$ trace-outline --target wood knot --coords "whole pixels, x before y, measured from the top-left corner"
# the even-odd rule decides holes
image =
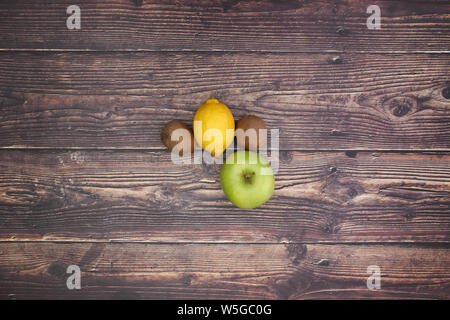
[[[352,158],[356,158],[357,156],[357,151],[351,150],[349,150],[345,152],[345,155],[348,157]]]
[[[341,26],[340,26],[336,29],[336,33],[343,36],[348,34],[349,32],[348,30]]]
[[[442,91],[442,96],[446,99],[450,99],[450,87],[446,87],[448,88],[444,88]]]
[[[420,104],[419,100],[413,97],[407,96],[401,97],[396,97],[389,99],[385,102],[385,106],[391,114],[397,118],[400,118],[413,113],[419,109],[419,104]]]
[[[292,152],[287,151],[279,152],[280,162],[286,163],[290,163],[292,161],[293,157]]]
[[[352,181],[338,181],[340,180],[337,176],[333,175],[327,181],[321,189],[321,193],[326,196],[340,203],[345,203],[351,200],[364,193],[364,189],[359,183]]]
[[[334,57],[333,57],[329,59],[329,63],[334,64],[341,64],[342,62],[342,58],[340,56],[336,56]]]
[[[291,260],[294,265],[298,265],[302,259],[306,256],[307,250],[307,249],[306,245],[300,244],[291,243],[287,245],[288,257],[292,259]]]
[[[337,218],[333,216],[329,218],[324,226],[323,231],[328,234],[334,234],[338,233],[339,229],[340,229],[338,225],[339,225],[339,222]]]
[[[393,110],[393,114],[398,117],[401,117],[405,115],[410,111],[410,107],[408,105],[400,104],[402,105],[397,105]]]
[[[332,166],[328,168],[328,172],[331,174],[335,173],[337,170],[337,168],[333,166]]]
[[[192,281],[194,277],[193,275],[188,274],[183,276],[182,275],[181,281],[183,285],[187,287],[191,286]]]
[[[329,266],[329,260],[327,259],[319,259],[321,260],[317,260],[313,262],[312,263],[312,264],[320,266]]]
[[[50,275],[59,278],[63,277],[66,273],[66,268],[61,264],[57,262],[56,262],[54,263],[53,263],[48,267],[47,272]]]

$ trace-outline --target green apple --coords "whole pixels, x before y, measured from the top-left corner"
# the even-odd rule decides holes
[[[220,175],[221,185],[224,192],[228,199],[235,205],[241,208],[250,209],[257,207],[261,205],[271,198],[274,190],[274,177],[272,169],[268,161],[258,154],[250,151],[237,151],[227,158],[221,169]]]

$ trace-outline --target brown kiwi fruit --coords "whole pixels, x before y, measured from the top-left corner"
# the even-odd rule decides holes
[[[187,155],[194,152],[194,138],[193,131],[186,125],[182,122],[178,120],[172,120],[166,124],[162,130],[160,135],[162,143],[171,151],[178,152],[179,156]],[[178,129],[183,129],[187,130],[187,134],[189,135],[189,140],[184,141],[183,137],[187,135],[181,135],[178,140],[171,140],[172,133]],[[180,145],[176,148],[174,147],[180,143]],[[190,147],[189,145],[189,141],[190,139]]]
[[[236,137],[238,145],[242,146],[247,150],[256,150],[262,147],[266,143],[267,134],[261,134],[260,129],[267,129],[264,120],[257,116],[253,115],[247,115],[239,120],[236,125]],[[249,129],[254,129],[256,132],[256,138],[250,134],[251,135],[247,136],[240,134],[239,129],[242,129],[244,133]]]

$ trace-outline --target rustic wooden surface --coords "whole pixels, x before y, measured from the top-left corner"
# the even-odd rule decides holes
[[[279,170],[276,176],[276,189],[270,202],[249,212],[235,207],[224,197],[219,180],[220,165],[177,165],[172,163],[168,152],[120,151],[94,151],[2,150],[0,154],[0,194],[3,200],[0,204],[0,241],[17,240],[62,240],[81,241],[85,239],[104,241],[129,239],[156,242],[259,242],[278,243],[283,241],[296,242],[391,242],[414,241],[419,242],[450,241],[450,155],[446,153],[424,154],[409,153],[405,154],[366,152],[350,153],[284,152],[280,154]]]
[[[74,3],[68,0],[44,1],[0,1],[0,299],[80,299],[228,298],[256,299],[450,299],[450,5],[447,1],[376,1],[382,12],[382,30],[367,30],[366,23],[368,2],[352,0],[340,1],[154,1],[112,0],[78,1],[82,14],[82,29],[69,31],[65,25],[65,9]],[[273,199],[251,212],[235,208],[225,197],[219,186],[219,165],[176,165],[158,139],[164,122],[177,118],[190,124],[197,107],[209,97],[217,97],[229,106],[237,119],[251,112],[264,118],[269,128],[280,129],[280,157]],[[81,266],[82,290],[68,290],[66,268],[73,264]],[[367,290],[367,266],[379,265],[382,275],[380,290]]]
[[[5,49],[116,50],[187,51],[249,51],[306,52],[342,51],[357,52],[403,52],[450,51],[449,20],[450,4],[445,0],[376,1],[382,12],[382,30],[368,30],[366,26],[366,10],[371,2],[352,0],[329,1],[293,0],[274,1],[270,0],[254,1],[224,0],[183,0],[179,1],[163,0],[77,0],[76,4],[82,8],[82,28],[80,32],[68,32],[65,26],[65,13],[67,6],[75,4],[70,0],[42,1],[20,0],[0,2],[1,18],[0,27]]]
[[[56,53],[42,52],[22,53],[0,52],[1,113],[0,146],[20,148],[128,148],[161,149],[160,132],[165,123],[173,119],[183,120],[190,124],[200,103],[211,97],[217,97],[231,108],[237,119],[249,113],[261,116],[270,128],[280,128],[280,148],[284,150],[336,150],[340,149],[399,150],[448,150],[450,146],[450,120],[448,92],[450,85],[450,66],[448,54],[342,54],[338,56],[327,54],[171,53],[128,52],[124,53]]]
[[[103,298],[107,299],[138,298],[162,299],[166,298],[219,299],[233,298],[248,299],[317,299],[372,298],[395,299],[404,298],[438,299],[447,298],[450,287],[450,248],[448,244],[428,246],[418,245],[398,245],[292,244],[161,244],[135,243],[80,243],[16,242],[10,244],[0,243],[1,296],[12,299],[29,298]],[[82,289],[69,291],[66,286],[66,267],[71,264],[78,264],[83,271]],[[382,290],[372,292],[366,288],[367,266],[378,264],[382,271]]]

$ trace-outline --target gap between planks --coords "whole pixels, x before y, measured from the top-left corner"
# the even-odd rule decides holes
[[[446,50],[439,51],[433,50],[428,51],[424,50],[411,51],[397,50],[390,51],[378,50],[365,51],[363,50],[349,51],[343,50],[328,50],[306,51],[296,51],[282,50],[278,51],[270,50],[207,50],[181,49],[172,49],[174,50],[167,49],[163,50],[141,49],[112,49],[108,50],[94,49],[63,49],[41,48],[32,49],[26,48],[0,48],[0,52],[6,52],[10,53],[19,52],[31,53],[36,52],[67,53],[81,53],[85,52],[92,53],[98,52],[99,53],[128,53],[139,52],[162,53],[197,53],[201,54],[210,53],[222,53],[226,54],[241,53],[256,53],[279,54],[356,54],[450,54],[450,51]]]
[[[319,245],[330,246],[337,245],[360,246],[375,246],[380,245],[384,246],[411,247],[420,247],[424,248],[429,247],[450,247],[450,242],[440,241],[419,242],[412,240],[384,242],[376,241],[372,241],[358,242],[354,241],[350,242],[340,241],[327,242],[321,241],[310,241],[300,242],[294,241],[272,242],[227,242],[223,241],[217,242],[203,242],[185,241],[173,242],[175,241],[165,242],[158,241],[132,240],[0,240],[0,244],[80,244],[120,244],[155,245],[271,245],[284,245],[288,244],[297,245]]]

